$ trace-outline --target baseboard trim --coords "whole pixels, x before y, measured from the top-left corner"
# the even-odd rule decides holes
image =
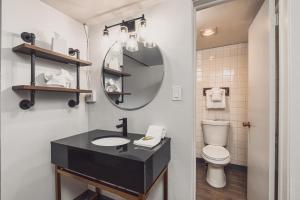
[[[242,171],[247,171],[247,166],[245,166],[229,163],[231,164],[229,164],[224,168],[234,169]],[[196,158],[196,161],[202,163],[206,163],[206,161],[202,158]]]

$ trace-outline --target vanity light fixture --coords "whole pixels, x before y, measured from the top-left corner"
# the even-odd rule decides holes
[[[200,31],[201,36],[204,37],[209,37],[216,34],[217,32],[217,27],[212,27],[214,28],[205,28],[201,30]]]
[[[106,37],[110,36],[109,35],[108,27],[106,25],[105,28],[103,32],[103,36]]]
[[[157,45],[155,45],[151,40],[151,42],[147,41],[149,39],[146,35],[146,20],[144,14],[140,17],[136,18],[126,21],[123,20],[121,23],[114,24],[114,25],[107,26],[106,25],[104,30],[103,31],[103,36],[108,37],[109,35],[109,29],[117,26],[121,26],[120,27],[119,41],[122,46],[123,47],[127,47],[125,48],[129,51],[135,52],[133,51],[138,51],[138,41],[143,42],[145,47],[148,48],[152,48]],[[139,26],[138,30],[136,30],[136,21],[139,21]]]

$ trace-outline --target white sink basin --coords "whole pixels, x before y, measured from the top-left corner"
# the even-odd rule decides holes
[[[102,138],[96,139],[92,141],[92,144],[99,146],[119,146],[127,144],[131,141],[130,140],[123,137],[106,137]]]

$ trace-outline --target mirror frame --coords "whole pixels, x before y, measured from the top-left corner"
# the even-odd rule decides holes
[[[104,76],[104,70],[103,70],[105,66],[105,60],[108,54],[113,47],[118,41],[117,41],[112,44],[112,45],[107,51],[104,57],[102,64],[100,76],[101,76],[101,83],[103,91],[105,94],[108,100],[112,104],[116,107],[122,110],[129,111],[133,111],[138,110],[142,108],[147,106],[148,105],[155,99],[162,87],[165,77],[165,64],[163,55],[161,50],[159,46],[157,44],[156,46],[158,49],[161,55],[162,60],[163,64],[163,71],[161,83],[155,94],[147,103],[141,106],[140,106],[133,108],[126,108],[118,106],[111,98],[107,93],[105,89]]]

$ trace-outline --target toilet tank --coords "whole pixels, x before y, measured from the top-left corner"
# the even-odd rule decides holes
[[[202,123],[202,129],[203,133],[204,141],[205,144],[210,145],[225,146],[227,145],[229,129],[230,122],[229,121],[213,120],[203,120]]]

